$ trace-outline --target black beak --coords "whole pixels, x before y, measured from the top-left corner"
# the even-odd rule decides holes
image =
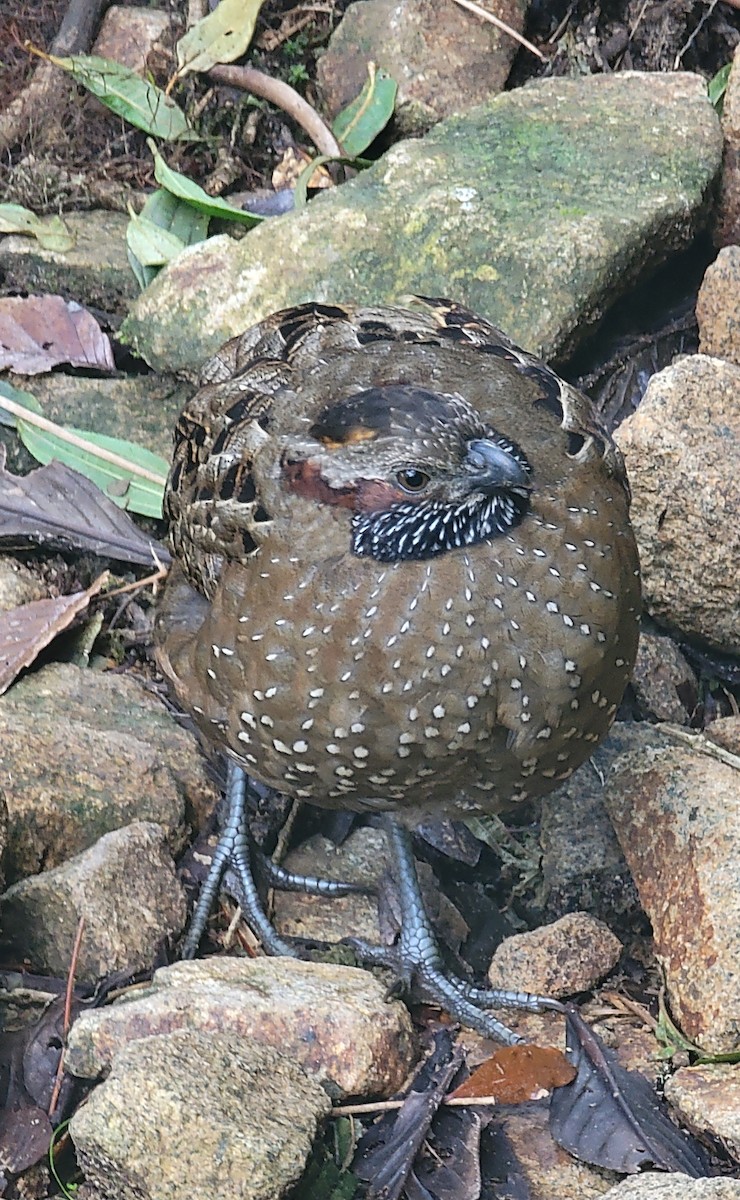
[[[468,443],[467,453],[465,463],[471,473],[473,486],[485,491],[504,490],[513,490],[529,494],[533,489],[528,468],[521,464],[513,454],[490,439],[478,439]]]

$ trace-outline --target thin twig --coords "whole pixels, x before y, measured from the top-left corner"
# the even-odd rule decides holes
[[[164,564],[160,564],[155,572],[141,579],[114,589],[106,593],[104,597],[106,600],[111,597],[139,590],[150,584],[156,585],[160,581],[166,578],[168,571],[168,567]],[[153,547],[152,554],[156,562],[159,561]],[[109,626],[113,628],[113,620]]]
[[[71,1012],[75,978],[85,924],[85,917],[80,916],[71,955],[65,994],[65,1002],[63,1018],[63,1037],[65,1045],[71,1022]],[[49,1104],[48,1113],[49,1119],[53,1117],[59,1097],[64,1069],[65,1046],[63,1046],[60,1055],[52,1093]]]
[[[276,105],[294,119],[311,139],[321,154],[330,157],[342,157],[342,150],[332,132],[312,106],[294,89],[287,84],[249,66],[219,65],[210,69],[208,76],[217,82],[248,91]]]
[[[166,484],[166,478],[155,473],[117,454],[84,439],[44,417],[3,396],[0,396],[0,406],[15,416],[39,428],[52,433],[61,440],[100,459],[125,470],[130,473],[162,487]]]
[[[521,34],[499,18],[488,12],[472,0],[453,0],[456,4],[488,22],[512,38],[542,61],[546,61],[545,57],[539,49],[530,42]]]
[[[335,1106],[331,1111],[331,1116],[360,1115],[366,1115],[398,1110],[403,1106],[406,1100],[392,1100]],[[495,1096],[471,1097],[450,1097],[443,1098],[442,1105],[448,1107],[483,1106],[491,1107],[501,1103]]]

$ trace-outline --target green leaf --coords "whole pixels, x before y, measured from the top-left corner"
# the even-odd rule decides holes
[[[231,62],[245,53],[251,41],[262,0],[221,0],[215,10],[196,23],[177,43],[178,75],[207,71],[216,64]]]
[[[139,215],[131,214],[131,220],[127,229],[127,247],[129,262],[142,290],[155,278],[161,266],[168,262],[186,246],[203,240],[207,235],[210,218],[163,189],[158,189],[146,201]]]
[[[161,518],[164,487],[169,466],[161,457],[146,449],[124,440],[66,426],[65,431],[80,437],[93,446],[108,450],[160,477],[159,482],[144,478],[123,467],[108,462],[95,454],[94,449],[84,450],[63,440],[56,434],[38,428],[19,418],[18,433],[23,443],[32,455],[43,465],[55,459],[75,469],[98,485],[104,493],[120,507],[145,516]]]
[[[74,79],[99,99],[109,108],[137,128],[167,141],[197,139],[197,135],[190,125],[183,111],[162,89],[142,78],[135,72],[112,60],[90,55],[75,55],[64,58],[48,55],[48,60],[70,73]]]
[[[57,426],[42,419],[53,428],[42,428],[14,413],[18,435],[31,454],[44,465],[55,459],[75,469],[92,481],[120,507],[143,515],[161,518],[163,492],[169,465],[163,458],[144,448],[124,440],[66,426]],[[34,396],[2,384],[0,388],[0,411],[3,395],[33,412],[40,408]],[[122,462],[114,463],[101,456],[97,450],[116,455]],[[67,435],[86,442],[85,448],[74,444]]]
[[[154,158],[155,166],[155,177],[158,183],[173,195],[208,216],[237,221],[250,227],[261,222],[263,218],[234,207],[218,197],[211,197],[196,183],[167,165],[152,141],[148,138],[148,144]]]
[[[719,115],[722,115],[725,94],[732,65],[732,61],[718,70],[716,74],[708,81],[707,88],[708,94],[710,101],[717,111]]]
[[[131,217],[126,234],[127,246],[142,266],[149,267],[160,267],[178,255],[186,245],[179,237],[143,216],[131,212]]]
[[[378,69],[374,63],[368,62],[368,80],[359,96],[338,115],[332,125],[332,130],[346,155],[352,158],[362,153],[382,130],[388,122],[394,111],[397,89],[397,84],[384,70]]]
[[[52,251],[63,253],[71,249],[76,244],[76,239],[70,232],[60,216],[41,218],[19,204],[5,203],[0,205],[0,233],[15,233],[35,237],[41,246]]]
[[[32,393],[17,389],[4,380],[0,378],[0,398],[5,397],[38,414],[42,414],[42,407],[36,398]],[[3,409],[0,399],[0,424],[12,429],[16,428],[17,424],[16,416]]]

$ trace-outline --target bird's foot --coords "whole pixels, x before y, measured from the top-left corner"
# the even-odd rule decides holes
[[[222,882],[239,904],[247,921],[269,955],[299,957],[299,947],[279,935],[265,912],[252,869],[252,847],[248,827],[246,809],[246,777],[243,770],[229,760],[225,793],[226,816],[207,876],[201,888],[197,903],[180,953],[186,960],[194,957]],[[285,870],[260,853],[260,868],[271,886],[288,891],[299,891],[311,895],[333,898],[368,890],[359,885],[296,874]]]
[[[400,939],[396,946],[387,948],[350,938],[347,942],[365,963],[389,967],[405,991],[409,993],[412,987],[426,1000],[439,1004],[457,1021],[483,1035],[510,1045],[526,1041],[487,1011],[493,1006],[540,1012],[549,1009],[564,1011],[560,1001],[524,992],[477,987],[448,974],[444,966],[433,929],[425,911],[417,878],[415,861],[408,831],[392,817],[386,817],[384,823],[392,854],[400,896],[402,919]]]

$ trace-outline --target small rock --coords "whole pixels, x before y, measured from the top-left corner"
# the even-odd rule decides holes
[[[9,843],[6,863],[7,877],[12,883],[41,869],[53,867],[93,844],[100,835],[138,819],[152,821],[166,828],[173,851],[183,846],[186,822],[198,826],[216,803],[217,794],[206,774],[204,760],[194,737],[177,726],[159,701],[130,676],[97,672],[67,664],[52,664],[23,677],[0,700],[0,737],[3,749],[0,765],[0,790],[6,793],[10,815]]]
[[[689,725],[698,703],[698,688],[696,676],[672,638],[643,628],[640,634],[637,658],[631,682],[645,717],[682,725]]]
[[[16,883],[0,899],[0,948],[6,953],[32,961],[34,971],[61,977],[67,974],[79,921],[84,917],[85,925],[76,974],[81,981],[96,982],[113,971],[124,970],[129,973],[150,968],[164,939],[178,935],[184,926],[187,909],[184,893],[176,878],[174,864],[166,849],[166,832],[154,823],[137,822],[101,837],[96,844],[63,865]]]
[[[42,583],[26,566],[7,555],[0,556],[0,612],[5,612],[11,609],[36,600],[46,598],[48,594]]]
[[[686,1175],[678,1173],[648,1172],[625,1180],[604,1194],[604,1200],[740,1200],[740,1182],[727,1178],[714,1178],[694,1179]]]
[[[171,17],[168,11],[152,8],[126,7],[113,4],[105,13],[92,51],[94,55],[110,59],[140,74],[144,74],[148,56],[154,45],[171,26]]]
[[[518,48],[514,39],[470,13],[449,4],[436,5],[424,0],[368,0],[361,4],[351,4],[333,34],[326,52],[318,60],[317,77],[325,107],[332,118],[358,96],[367,81],[369,61],[386,71],[399,85],[394,119],[401,134],[417,137],[442,118],[464,111],[502,91]],[[521,33],[529,0],[496,0],[487,10]]]
[[[735,1157],[740,1161],[740,1074],[736,1064],[709,1063],[680,1069],[666,1079],[665,1088],[666,1097],[689,1126],[700,1131],[706,1131],[726,1144]]]
[[[722,115],[722,126],[724,138],[723,164],[718,208],[714,228],[715,245],[722,246],[740,243],[740,45],[735,51],[725,94]]]
[[[740,758],[740,716],[731,716],[714,720],[704,731],[706,738],[729,751]]]
[[[378,942],[378,909],[376,895],[368,893],[356,893],[344,897],[328,898],[276,890],[274,902],[274,924],[281,936],[309,938],[334,942],[351,935],[374,942]],[[376,888],[388,864],[386,836],[379,830],[361,828],[356,830],[338,847],[322,836],[314,836],[287,856],[282,866],[290,871],[354,883],[372,889]]]
[[[601,783],[592,764],[588,761],[567,782],[544,798],[541,811],[540,842],[542,849],[542,873],[546,896],[546,913],[551,920],[581,909],[609,923],[615,918],[623,918],[637,907],[637,893],[613,827],[605,808]]]
[[[737,1049],[740,1006],[740,898],[737,885],[740,869],[737,829],[740,821],[740,762],[698,734],[640,723],[616,725],[595,757],[604,777],[603,794],[639,892],[641,903],[653,926],[655,953],[665,972],[671,1010],[684,1033],[712,1053]]]
[[[604,923],[584,912],[568,913],[551,924],[506,938],[496,951],[488,971],[488,979],[491,986],[526,991],[558,998],[586,991],[613,969],[620,957],[623,945]]]
[[[715,262],[707,269],[698,295],[696,309],[700,339],[699,350],[704,354],[731,361],[740,367],[740,307],[737,300],[740,295],[740,245],[731,245],[721,250]],[[740,59],[737,73],[740,79]]]
[[[631,517],[639,548],[643,578],[643,596],[648,611],[664,624],[729,652],[740,652],[740,609],[736,574],[727,566],[740,560],[740,477],[735,466],[740,455],[740,409],[736,401],[740,388],[740,367],[702,354],[683,358],[652,377],[639,410],[620,425],[615,437],[626,458],[633,497]]]
[[[72,297],[79,303],[110,314],[124,315],[140,291],[128,261],[125,236],[129,218],[126,214],[94,210],[80,213],[64,213],[64,222],[76,241],[70,250],[60,252],[42,247],[36,239],[18,235],[0,236],[0,272],[6,292],[38,294],[49,293]]]
[[[301,1177],[318,1127],[332,1106],[326,1094],[286,1053],[242,1039],[235,1032],[179,1030],[130,1044],[120,1050],[108,1079],[95,1090],[70,1121],[70,1131],[88,1190],[99,1200],[190,1200],[194,1197],[213,1197],[222,1200],[278,1200]]]
[[[227,957],[177,963],[156,972],[150,987],[105,1009],[85,1013],[74,1023],[69,1039],[66,1068],[75,1075],[94,1079],[107,1070],[127,1043],[180,1029],[227,1032],[240,1040],[269,1045],[285,1053],[311,1075],[329,1084],[339,1095],[391,1095],[404,1082],[414,1058],[414,1038],[408,1011],[399,1001],[387,1001],[385,989],[370,973],[354,968],[276,958],[247,959]]]

